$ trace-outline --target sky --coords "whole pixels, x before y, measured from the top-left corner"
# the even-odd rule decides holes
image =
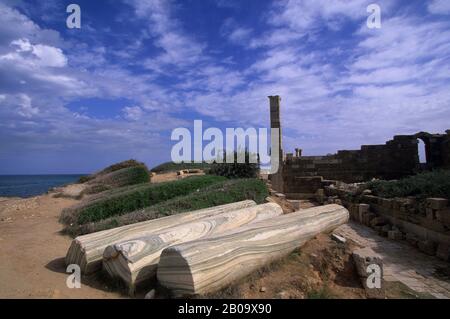
[[[181,127],[193,128],[193,120],[203,120],[203,127],[269,128],[269,95],[280,95],[284,150],[291,153],[295,147],[303,148],[303,155],[325,155],[343,149],[358,149],[365,144],[383,144],[395,135],[421,132],[443,133],[450,128],[450,0],[370,0],[307,0],[276,1],[260,0],[70,0],[25,1],[15,0],[0,0],[0,174],[41,174],[90,173],[117,161],[136,158],[151,167],[170,159],[172,130]],[[68,29],[66,8],[72,2],[81,7],[81,29]],[[381,9],[381,29],[367,28],[367,5],[376,3]]]

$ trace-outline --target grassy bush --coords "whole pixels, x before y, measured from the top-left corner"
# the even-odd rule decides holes
[[[195,163],[191,162],[181,163],[166,162],[166,163],[161,164],[151,169],[152,172],[158,173],[174,171],[178,171],[188,169],[196,169],[209,170],[210,166],[210,164],[203,162],[205,163]]]
[[[245,163],[238,163],[238,152],[234,152],[233,156],[235,161],[232,163],[218,163],[214,162],[211,166],[209,173],[214,175],[223,176],[230,178],[253,178],[257,177],[260,167],[258,158],[258,163],[250,163],[250,157],[252,156],[247,150],[243,155],[245,159]],[[226,153],[224,157],[226,157]]]
[[[428,197],[440,197],[450,199],[450,170],[437,170],[432,172],[423,173],[395,181],[374,181],[367,183],[367,188],[371,189],[375,195],[387,198],[400,197],[414,196],[420,199],[424,199]]]
[[[146,167],[142,166],[137,166],[131,167],[121,169],[107,174],[95,180],[95,182],[106,185],[112,187],[119,187],[143,183],[148,183],[150,180],[150,176],[148,171]]]
[[[214,184],[202,189],[198,192],[193,192],[187,195],[176,197],[152,206],[119,216],[109,218],[96,222],[81,225],[75,224],[66,228],[66,231],[72,235],[77,235],[89,233],[153,219],[189,211],[206,208],[214,206],[226,204],[248,199],[254,200],[258,203],[263,203],[265,198],[269,195],[265,183],[257,179],[235,179],[233,180],[227,180]]]
[[[79,177],[78,182],[79,183],[81,183],[82,184],[87,182],[95,178],[95,176],[91,175],[85,175],[87,176],[83,176]]]
[[[177,196],[185,195],[207,186],[224,180],[224,178],[216,176],[195,176],[181,180],[156,184],[142,184],[122,191],[118,189],[114,192],[108,193],[91,201],[63,210],[60,221],[66,224],[76,223],[81,224],[97,221],[110,217],[120,215],[142,208],[159,203]]]
[[[144,163],[131,159],[129,160],[123,161],[109,166],[104,169],[98,173],[97,174],[97,175],[101,175],[105,174],[126,168],[139,166],[143,167],[147,167],[146,166]]]
[[[85,176],[81,176],[78,181],[78,183],[85,183],[87,182],[111,173],[114,172],[127,168],[132,168],[137,167],[144,168],[148,173],[148,169],[144,163],[136,161],[137,160],[131,159],[129,160],[128,160],[111,165],[100,171],[94,174],[89,175]]]

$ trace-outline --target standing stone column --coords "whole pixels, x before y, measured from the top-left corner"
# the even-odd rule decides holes
[[[270,104],[270,119],[271,129],[279,129],[278,146],[279,149],[280,163],[282,163],[283,156],[282,149],[282,133],[281,129],[280,112],[280,105],[281,97],[277,95],[275,96],[269,96]]]

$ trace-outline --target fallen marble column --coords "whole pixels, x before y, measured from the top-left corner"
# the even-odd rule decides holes
[[[161,255],[157,271],[157,279],[162,286],[168,288],[172,295],[176,297],[210,293],[221,289],[260,268],[288,254],[321,232],[329,232],[348,221],[349,213],[344,207],[333,204],[313,208],[312,212],[308,209],[259,222],[232,233],[173,246],[164,250]]]
[[[238,202],[174,215],[133,224],[80,236],[74,239],[67,253],[65,260],[67,265],[74,264],[79,265],[83,274],[88,274],[101,269],[103,253],[107,246],[123,241],[142,236],[150,235],[167,228],[223,213],[257,205],[254,201],[248,200]]]
[[[206,218],[188,223],[167,228],[157,233],[140,237],[138,237],[109,246],[105,249],[103,256],[103,266],[111,277],[121,279],[128,287],[131,294],[134,292],[136,286],[143,282],[147,282],[155,278],[157,267],[161,253],[164,249],[177,244],[209,237],[239,229],[240,227],[266,220],[278,217],[283,214],[282,208],[278,204],[272,203],[269,203],[260,205],[222,213]]]

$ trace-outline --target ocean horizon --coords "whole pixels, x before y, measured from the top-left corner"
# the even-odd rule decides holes
[[[35,175],[0,175],[0,197],[19,197],[26,198],[44,194],[49,190],[54,187],[64,186],[65,185],[76,182],[80,177],[87,174],[37,174]]]

